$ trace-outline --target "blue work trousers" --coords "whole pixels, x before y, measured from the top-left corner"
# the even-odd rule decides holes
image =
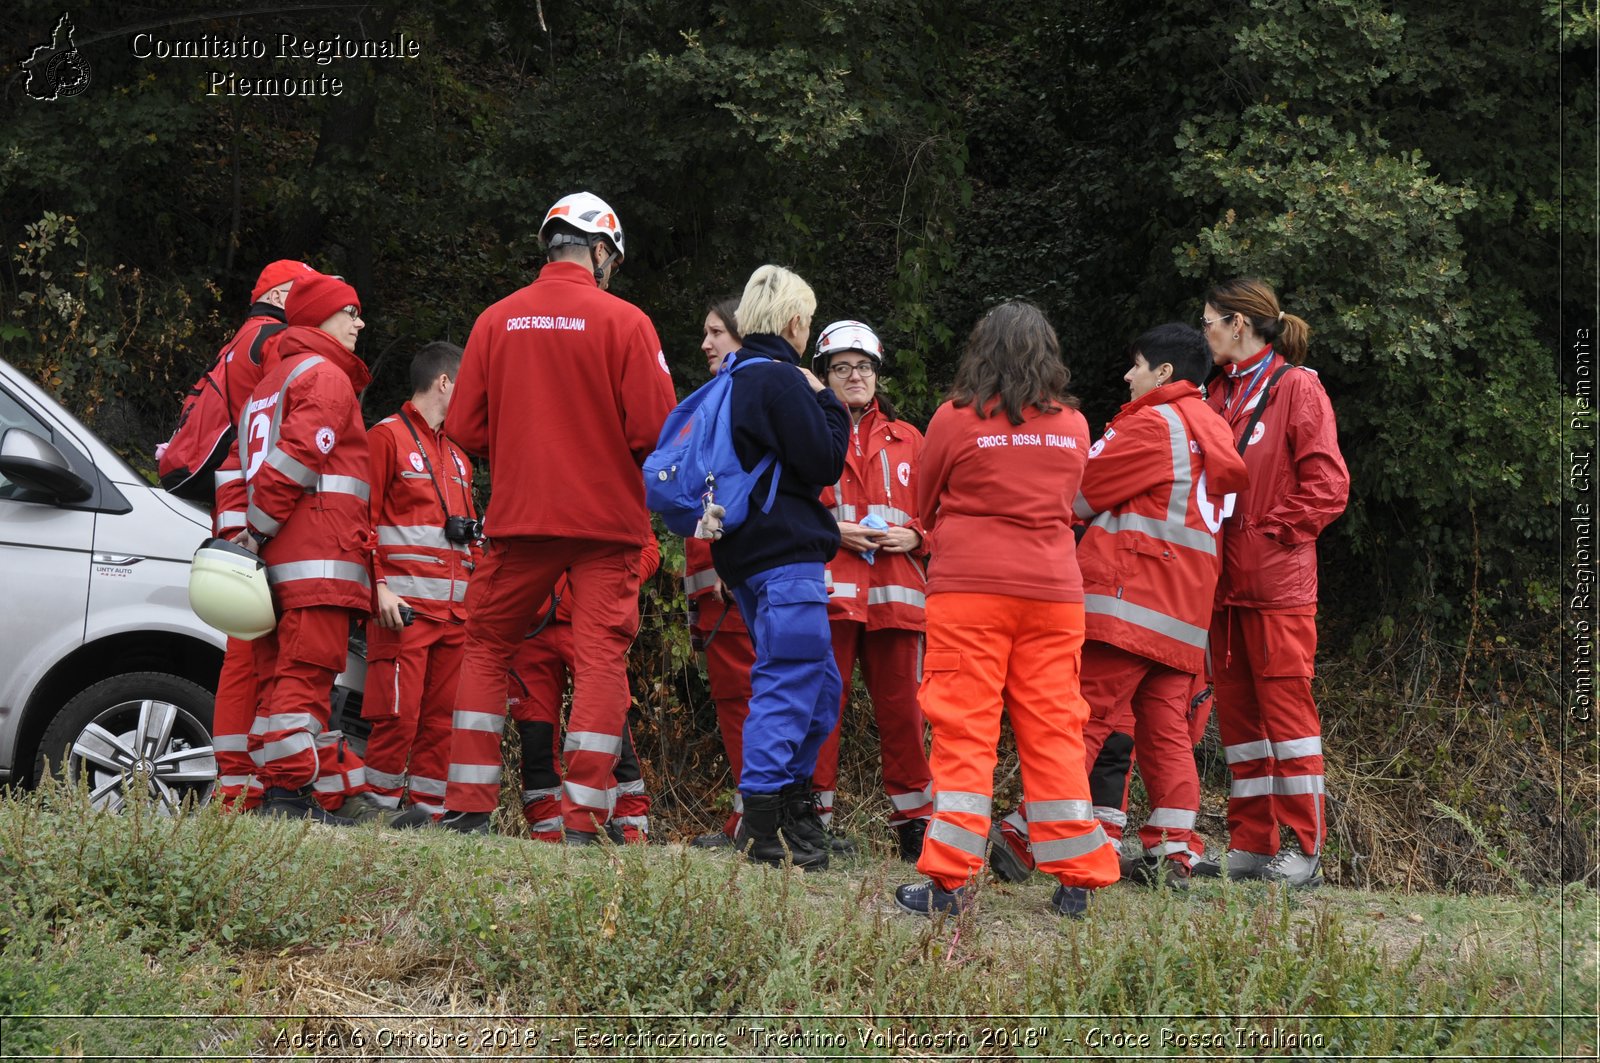
[[[751,671],[751,695],[743,732],[744,762],[738,788],[745,795],[771,794],[813,773],[820,748],[835,726],[839,714],[842,683],[834,658],[827,612],[828,599],[822,562],[785,564],[752,576],[732,589],[755,646],[755,663]]]

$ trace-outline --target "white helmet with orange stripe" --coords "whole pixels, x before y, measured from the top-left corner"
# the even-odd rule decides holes
[[[563,197],[548,210],[539,230],[539,237],[548,249],[567,243],[593,245],[595,237],[603,238],[609,243],[619,261],[625,258],[625,244],[622,226],[615,213],[606,202],[590,192],[577,192]]]

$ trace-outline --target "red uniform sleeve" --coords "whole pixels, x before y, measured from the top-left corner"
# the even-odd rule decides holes
[[[916,532],[920,540],[919,545],[910,552],[915,556],[926,559],[929,554],[928,541],[928,532],[921,517],[920,502],[917,492],[913,492],[911,500],[910,520],[905,526]],[[909,431],[909,461],[913,483],[920,483],[920,477],[925,440],[921,433],[908,425]]]
[[[935,549],[933,530],[937,523],[938,506],[950,473],[953,461],[954,443],[950,411],[954,409],[947,404],[937,410],[928,427],[917,472],[917,515],[924,528],[924,549],[930,553]]]
[[[291,384],[283,400],[285,407],[276,445],[269,449],[251,481],[253,488],[252,505],[280,526],[287,520],[302,494],[312,488],[338,439],[334,427],[358,418],[351,409],[355,396],[344,382],[342,374],[337,381],[328,372],[314,372]]]
[[[393,434],[385,428],[374,426],[368,433],[370,460],[370,512],[374,529],[382,524],[389,493],[389,488],[395,474],[396,445]],[[386,576],[375,549],[372,556],[372,574],[375,583]]]
[[[1083,519],[1107,511],[1131,499],[1150,492],[1173,479],[1170,435],[1165,421],[1157,414],[1145,415],[1141,410],[1139,415],[1127,417],[1116,425],[1109,438],[1102,437],[1088,459],[1080,490],[1083,505],[1075,506],[1075,515]]]
[[[488,327],[481,316],[470,333],[454,384],[454,390],[443,427],[446,434],[469,454],[487,457],[490,443],[488,416]]]
[[[661,557],[659,545],[652,531],[644,546],[640,559],[640,580],[641,584],[650,580],[660,569]]]
[[[1325,391],[1314,379],[1295,389],[1287,423],[1287,442],[1294,468],[1294,485],[1260,521],[1263,533],[1287,545],[1315,540],[1324,528],[1343,512],[1348,501],[1349,474],[1338,445],[1335,417]]]
[[[656,447],[664,421],[676,404],[676,396],[658,337],[648,318],[643,318],[623,353],[621,374],[618,387],[625,437],[636,462],[640,465]]]

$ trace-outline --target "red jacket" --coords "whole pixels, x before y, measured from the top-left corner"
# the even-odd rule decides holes
[[[230,421],[237,425],[243,407],[261,381],[265,364],[285,327],[283,311],[269,304],[257,303],[252,306],[251,315],[219,353],[224,365],[225,396]],[[213,507],[214,534],[227,538],[245,526],[245,485],[236,447],[231,447],[214,474],[215,492]]]
[[[1265,608],[1298,608],[1316,605],[1317,596],[1316,536],[1346,508],[1350,478],[1338,445],[1336,423],[1328,398],[1314,370],[1290,368],[1271,389],[1267,405],[1244,456],[1250,482],[1223,528],[1223,568],[1217,591],[1217,604]],[[1260,379],[1252,394],[1246,395],[1251,363],[1230,367],[1228,376],[1213,386],[1207,402],[1230,422],[1236,442],[1241,438],[1267,378],[1286,362],[1268,347]]]
[[[371,514],[378,541],[373,564],[374,575],[422,615],[437,620],[465,621],[465,590],[477,553],[474,544],[451,544],[444,532],[446,515],[477,516],[471,488],[472,467],[464,452],[446,437],[441,429],[431,429],[421,412],[408,400],[399,413],[381,420],[368,431],[373,491]]]
[[[973,406],[959,408],[946,401],[930,421],[918,477],[918,514],[932,529],[927,593],[958,592],[994,594],[1048,601],[1081,602],[1084,593],[1071,529],[1072,502],[1078,491],[1089,449],[1087,424],[1082,414],[1068,407],[1046,415],[1030,407],[1021,426],[1013,426],[1002,410],[982,419]]]
[[[854,426],[841,480],[823,490],[821,500],[837,521],[859,522],[872,512],[891,525],[907,527],[924,535],[916,513],[916,472],[924,442],[921,433],[906,421],[884,419],[875,401]],[[829,564],[830,621],[865,622],[869,629],[895,628],[925,630],[926,544],[921,542],[913,553],[876,552],[870,565],[856,552],[842,547]]]
[[[691,605],[692,627],[703,632],[708,632],[712,629],[742,632],[748,631],[731,591],[727,589],[725,599],[718,602],[713,593],[718,577],[713,564],[710,542],[688,537],[685,541],[685,573],[683,579],[683,587],[686,599]]]
[[[1242,491],[1248,482],[1243,459],[1237,454],[1228,425],[1204,403],[1197,385],[1182,380],[1161,386],[1125,405],[1091,448],[1075,510],[1080,519],[1094,518],[1076,547],[1084,581],[1086,636],[1195,675],[1202,671],[1215,590],[1221,563],[1217,535],[1227,493]]]
[[[480,315],[469,337],[444,428],[447,434],[470,453],[488,456],[493,488],[486,521],[489,535],[569,538],[643,545],[651,535],[640,470],[677,398],[655,329],[643,311],[597,288],[592,272],[581,263],[563,261],[546,264],[535,282],[491,306]]]
[[[322,605],[371,610],[370,452],[357,394],[371,380],[366,366],[331,336],[317,328],[297,326],[282,332],[275,361],[269,361],[264,377],[242,412],[239,435],[241,455],[246,474],[248,527],[255,536],[271,538],[261,553],[280,609]]]

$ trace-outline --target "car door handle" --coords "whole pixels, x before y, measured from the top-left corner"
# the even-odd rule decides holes
[[[145,560],[143,556],[105,554],[94,554],[92,559],[95,564],[123,567],[131,566]]]

